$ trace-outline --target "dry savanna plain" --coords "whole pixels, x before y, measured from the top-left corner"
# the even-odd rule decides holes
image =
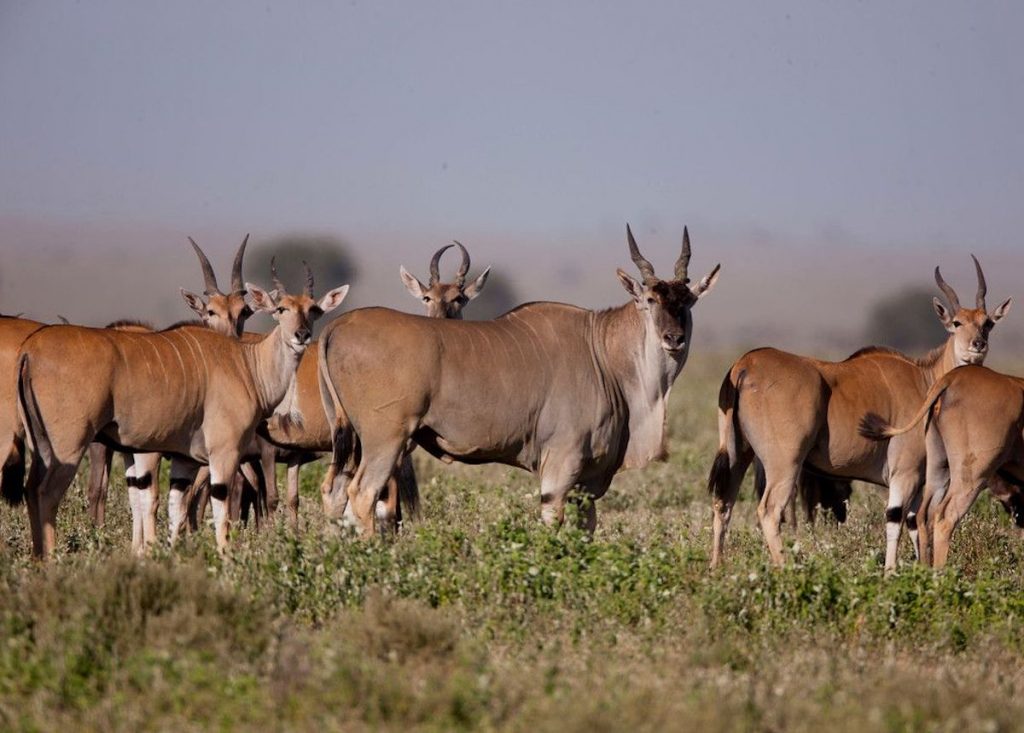
[[[86,514],[84,467],[62,506],[57,557],[45,566],[31,560],[24,508],[0,508],[0,728],[11,730],[536,730],[999,731],[1024,726],[1024,542],[997,504],[983,495],[955,538],[950,569],[937,573],[916,567],[905,541],[897,574],[882,575],[883,502],[878,489],[857,484],[846,525],[785,526],[790,561],[783,569],[771,570],[755,518],[750,479],[736,510],[724,569],[708,571],[711,514],[705,479],[717,442],[715,410],[718,386],[729,357],[693,357],[672,393],[670,461],[620,475],[599,505],[599,527],[592,539],[571,528],[550,531],[539,523],[538,488],[530,474],[502,467],[448,467],[417,453],[423,508],[395,540],[359,541],[323,517],[317,496],[322,464],[304,468],[300,534],[293,533],[281,511],[269,528],[236,528],[229,557],[218,558],[210,529],[137,560],[129,550],[130,522],[122,475],[116,469],[105,528],[93,530]]]

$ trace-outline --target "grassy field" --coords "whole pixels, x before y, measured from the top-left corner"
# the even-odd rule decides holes
[[[941,575],[915,568],[906,545],[895,577],[882,576],[883,504],[877,489],[857,486],[847,525],[788,528],[791,563],[781,571],[769,569],[748,488],[732,525],[726,568],[709,573],[710,511],[704,479],[717,442],[714,407],[725,360],[693,359],[673,394],[671,462],[621,475],[599,507],[599,528],[592,540],[569,528],[555,533],[539,525],[538,487],[530,475],[501,467],[448,467],[418,456],[425,510],[395,541],[356,541],[322,518],[316,496],[321,467],[304,470],[303,531],[296,537],[283,520],[265,531],[238,530],[230,558],[218,559],[209,529],[172,551],[161,546],[140,562],[128,550],[130,523],[120,473],[115,480],[107,528],[96,532],[87,522],[82,474],[64,504],[57,560],[42,568],[30,560],[24,511],[0,508],[0,728],[14,730],[86,729],[399,730],[1008,730],[1022,728],[1024,709],[1024,592],[1018,569],[1024,546],[995,502],[983,497],[954,542],[952,567]]]

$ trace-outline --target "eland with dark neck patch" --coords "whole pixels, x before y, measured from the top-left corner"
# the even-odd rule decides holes
[[[550,524],[562,523],[567,500],[580,503],[582,524],[592,531],[597,521],[594,500],[603,496],[619,468],[639,467],[665,456],[665,422],[668,394],[686,361],[692,339],[692,307],[715,285],[719,266],[693,286],[689,280],[690,241],[686,231],[672,281],[658,279],[627,226],[628,249],[643,278],[638,281],[620,269],[617,277],[632,298],[626,305],[600,312],[552,302],[527,303],[492,321],[472,322],[423,318],[383,308],[368,308],[347,313],[328,326],[320,341],[321,392],[335,438],[332,470],[337,471],[355,454],[359,463],[343,497],[335,496],[334,507],[345,509],[367,535],[373,532],[378,496],[410,443],[415,442],[440,460],[470,463],[496,462],[520,467],[539,475],[543,520]]]

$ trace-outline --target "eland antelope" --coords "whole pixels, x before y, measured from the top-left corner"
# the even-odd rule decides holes
[[[311,346],[303,355],[296,373],[294,385],[261,432],[273,444],[280,447],[288,465],[287,482],[287,507],[293,526],[298,527],[299,489],[299,467],[315,459],[317,455],[332,450],[332,432],[324,411],[318,379],[318,350]],[[482,291],[490,271],[489,267],[469,285],[465,283],[471,264],[470,255],[461,243],[455,242],[437,250],[430,260],[428,284],[424,285],[404,268],[400,267],[400,275],[410,293],[425,304],[427,317],[461,319],[464,307]],[[387,488],[388,509],[400,521],[402,503],[415,512],[419,495],[411,459],[407,453]],[[455,245],[460,249],[462,257],[454,282],[442,282],[439,267],[442,255]],[[333,485],[333,477],[324,484]]]
[[[189,236],[189,241],[199,261],[204,281],[204,291],[202,296],[180,289],[183,299],[200,318],[199,323],[218,333],[252,342],[263,339],[263,334],[245,334],[244,323],[252,314],[252,310],[245,300],[245,288],[242,275],[245,251],[250,235],[246,235],[236,253],[232,264],[229,293],[221,290],[211,263],[199,245]],[[159,495],[158,478],[161,453],[137,453],[132,456],[125,454],[125,478],[133,520],[132,544],[137,553],[156,539],[156,514]],[[101,442],[95,442],[90,446],[89,511],[93,523],[98,526],[104,523],[106,502],[113,448]],[[182,521],[182,495],[195,481],[197,472],[207,476],[209,471],[190,462],[172,459],[170,491],[168,495],[168,507],[171,541],[175,540]],[[148,324],[129,319],[108,324],[107,328],[137,332],[151,332],[156,330]],[[243,463],[243,470],[252,475],[247,463]]]
[[[1018,526],[1024,525],[1021,500],[1024,487],[1024,379],[1002,374],[981,366],[964,366],[950,372],[933,385],[917,413],[905,427],[894,428],[891,421],[876,413],[865,414],[861,424],[861,435],[876,440],[893,440],[917,428],[926,417],[927,478],[918,513],[919,540],[921,562],[940,568],[947,563],[951,535],[984,488],[989,487],[1002,503]]]
[[[631,298],[625,305],[599,312],[547,301],[525,304],[490,322],[429,319],[378,307],[347,312],[327,327],[320,340],[319,365],[324,407],[334,432],[333,471],[338,472],[353,453],[360,458],[344,498],[331,497],[335,511],[344,505],[366,535],[373,532],[378,496],[412,441],[443,461],[473,463],[495,462],[524,468],[540,476],[542,516],[547,524],[561,524],[567,499],[581,506],[580,522],[592,532],[596,524],[595,499],[602,497],[619,468],[639,467],[665,457],[666,398],[686,362],[692,339],[692,308],[717,282],[719,265],[693,287],[688,276],[690,241],[686,230],[672,280],[660,280],[626,228],[630,254],[643,278],[639,282],[620,269],[617,276]]]
[[[311,322],[341,305],[349,286],[332,289],[318,302],[306,295],[291,295],[279,290],[268,292],[248,282],[245,286],[256,309],[270,313],[278,325],[259,343],[242,343],[202,327],[187,325],[153,333],[135,333],[70,326],[51,326],[37,330],[22,344],[17,369],[18,407],[34,457],[26,488],[34,554],[45,557],[54,551],[56,512],[86,448],[95,439],[132,452],[172,453],[210,466],[211,496],[218,549],[227,548],[226,492],[259,423],[271,414],[286,393],[301,356],[311,340]]]
[[[758,507],[758,516],[773,563],[782,564],[783,554],[780,526],[784,510],[794,496],[803,471],[843,483],[855,479],[888,487],[885,568],[895,568],[899,537],[905,516],[912,533],[916,528],[910,505],[925,477],[925,446],[923,429],[880,445],[858,434],[858,425],[864,413],[875,412],[890,421],[902,422],[915,412],[934,382],[958,365],[982,363],[988,353],[990,329],[1010,310],[1010,298],[989,314],[985,305],[986,284],[980,264],[974,259],[978,284],[976,308],[964,308],[936,267],[935,281],[949,301],[949,309],[936,297],[933,302],[936,313],[949,335],[945,343],[918,360],[888,349],[869,346],[841,362],[829,362],[766,348],[751,351],[736,361],[727,373],[720,390],[718,416],[720,443],[708,481],[713,500],[712,567],[721,562],[727,528],[742,479],[751,462],[756,460],[764,470],[764,492]]]

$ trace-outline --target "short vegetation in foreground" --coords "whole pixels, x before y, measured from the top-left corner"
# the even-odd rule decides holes
[[[500,467],[450,468],[418,456],[424,509],[396,540],[360,542],[322,518],[317,497],[321,466],[304,470],[302,532],[296,537],[281,517],[264,531],[238,530],[230,558],[217,558],[210,531],[136,561],[128,550],[130,522],[119,472],[112,490],[107,528],[93,531],[85,514],[84,471],[63,505],[57,559],[43,568],[30,560],[24,510],[1,509],[0,610],[0,728],[15,730],[88,729],[395,730],[1011,730],[1024,718],[1024,589],[1018,568],[1024,544],[991,500],[980,501],[955,541],[952,567],[941,575],[913,567],[908,546],[896,577],[882,576],[883,504],[877,489],[858,485],[847,525],[788,526],[791,563],[780,571],[769,569],[748,487],[734,519],[725,568],[709,573],[710,509],[703,482],[717,442],[714,405],[724,361],[693,360],[674,391],[671,462],[620,476],[599,506],[599,529],[592,540],[568,527],[557,533],[540,526],[537,484],[525,473]]]

